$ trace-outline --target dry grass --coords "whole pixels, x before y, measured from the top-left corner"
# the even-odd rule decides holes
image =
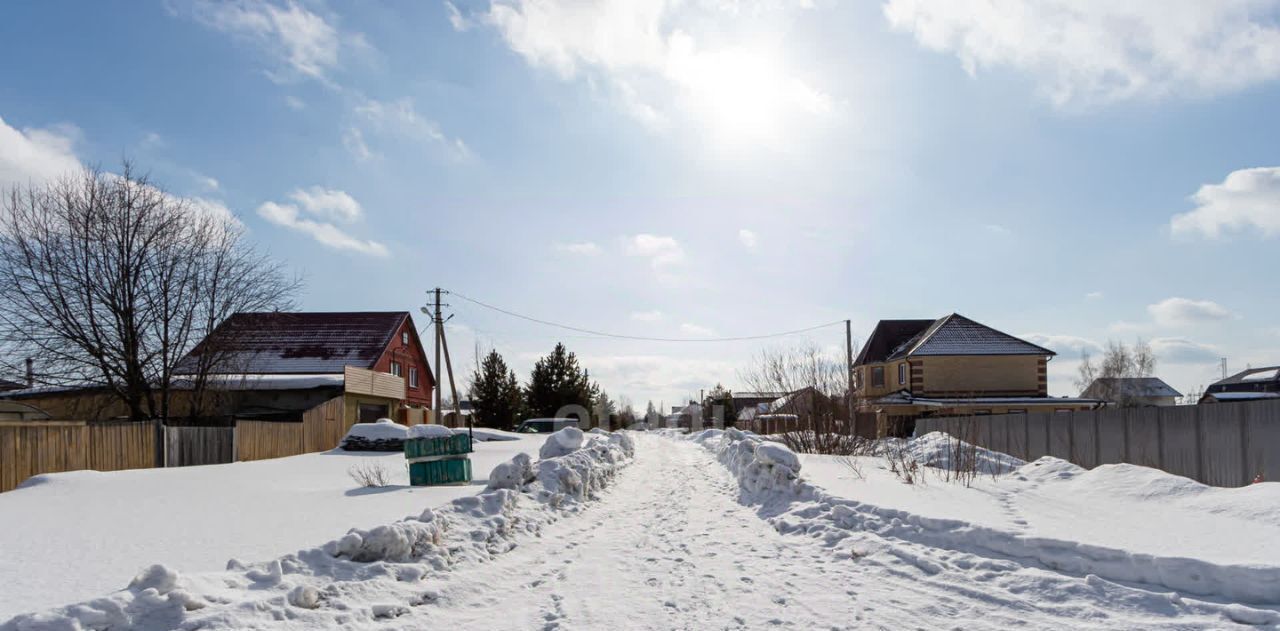
[[[365,459],[364,461],[349,468],[348,475],[359,485],[367,488],[374,487],[384,487],[390,484],[390,475],[388,471],[383,465],[372,459]]]

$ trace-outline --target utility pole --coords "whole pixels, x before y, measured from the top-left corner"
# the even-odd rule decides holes
[[[854,417],[853,371],[852,337],[851,336],[851,319],[845,319],[846,339],[846,358],[847,416],[846,421],[850,430],[853,431],[855,426]]]
[[[1228,373],[1227,358],[1222,356],[1221,361],[1221,367],[1222,379],[1226,379],[1228,377]]]
[[[434,302],[433,321],[435,329],[435,386],[433,410],[436,424],[443,424],[442,411],[441,382],[445,373],[442,369],[441,361],[442,349],[442,339],[441,288],[437,287],[433,290],[434,296]]]

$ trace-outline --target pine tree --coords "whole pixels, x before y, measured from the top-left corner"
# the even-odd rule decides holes
[[[523,394],[514,371],[510,370],[502,357],[496,350],[491,350],[472,376],[469,394],[472,401],[476,425],[510,430],[514,428],[520,419],[523,405]]]
[[[617,406],[610,398],[606,391],[600,388],[595,398],[594,406],[591,411],[595,414],[597,424],[601,427],[608,429],[614,429],[618,418],[618,410]]]
[[[563,413],[573,417],[580,417],[591,409],[599,389],[590,380],[589,373],[580,367],[575,354],[567,351],[562,343],[558,343],[552,353],[538,360],[532,372],[524,395],[530,416],[548,418]],[[583,412],[561,412],[567,406],[579,406]]]

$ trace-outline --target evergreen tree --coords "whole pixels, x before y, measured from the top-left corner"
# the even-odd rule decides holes
[[[580,367],[575,354],[567,351],[562,343],[558,343],[549,355],[537,360],[524,395],[529,415],[533,417],[555,417],[566,406],[578,406],[589,412],[599,391],[598,386],[591,383],[588,372]],[[580,417],[586,412],[570,413],[571,417]],[[588,419],[578,418],[582,422]]]
[[[523,406],[523,394],[514,371],[510,370],[501,355],[495,350],[491,350],[472,376],[469,394],[472,402],[475,425],[509,430],[514,428],[519,421]]]
[[[615,428],[618,420],[618,411],[617,406],[610,398],[606,391],[601,388],[596,396],[592,410],[596,417],[597,426],[612,430]]]

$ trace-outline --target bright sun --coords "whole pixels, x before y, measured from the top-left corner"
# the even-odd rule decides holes
[[[694,50],[691,43],[674,42],[670,72],[686,88],[691,107],[698,115],[704,125],[716,135],[718,142],[732,144],[755,144],[776,142],[784,137],[798,118],[826,112],[831,109],[830,98],[783,72],[776,55],[753,49],[733,48],[709,52]]]

